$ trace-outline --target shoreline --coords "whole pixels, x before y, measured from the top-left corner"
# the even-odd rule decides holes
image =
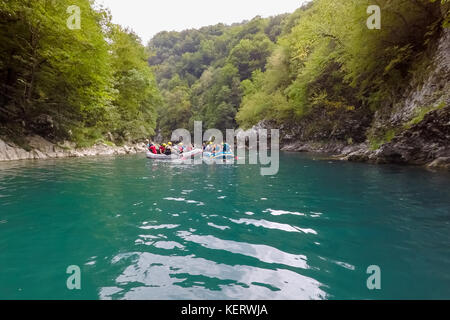
[[[14,161],[33,160],[43,160],[75,158],[102,156],[113,156],[142,153],[147,151],[145,143],[138,143],[130,145],[118,146],[102,143],[98,143],[90,147],[82,148],[76,148],[74,143],[66,142],[63,144],[56,144],[36,135],[25,138],[32,149],[28,151],[13,143],[0,139],[0,163],[6,163]],[[428,162],[418,162],[390,161],[384,158],[379,157],[379,150],[371,150],[366,143],[347,145],[343,143],[335,142],[308,142],[297,141],[280,144],[280,151],[302,153],[313,153],[326,155],[335,160],[367,163],[380,165],[385,164],[397,164],[405,166],[416,166],[434,169],[450,170],[450,157],[440,157]]]
[[[144,143],[138,143],[130,145],[118,146],[112,145],[108,145],[104,143],[98,143],[90,147],[82,148],[76,148],[75,143],[65,142],[62,144],[56,144],[36,135],[27,137],[26,140],[31,149],[27,150],[11,142],[0,139],[0,162],[7,162],[25,160],[41,160],[52,159],[75,158],[99,156],[124,155],[129,154],[134,154],[147,151]]]
[[[331,159],[343,161],[365,163],[378,165],[389,164],[395,164],[405,166],[411,166],[422,167],[432,169],[450,170],[450,157],[438,157],[432,160],[420,162],[408,161],[393,161],[380,156],[382,150],[373,150],[365,143],[351,145],[347,145],[343,143],[335,142],[337,143],[330,142],[326,143],[314,142],[295,142],[293,143],[285,143],[280,149],[280,151],[293,152],[300,152],[321,154],[328,155]]]

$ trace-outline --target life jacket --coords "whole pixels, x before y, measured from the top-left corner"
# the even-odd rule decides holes
[[[169,148],[168,146],[165,150],[164,154],[167,155],[171,155],[172,153],[170,146]]]
[[[151,146],[150,146],[149,150],[150,148],[150,150],[153,154],[157,154],[157,151],[155,146],[153,145]]]
[[[164,146],[160,146],[159,148],[160,154],[164,154],[165,152],[165,147]]]

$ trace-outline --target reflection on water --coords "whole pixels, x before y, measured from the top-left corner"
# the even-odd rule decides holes
[[[306,155],[281,154],[279,175],[261,177],[258,165],[194,165],[150,161],[141,156],[0,163],[0,298],[31,299],[340,299],[450,298],[449,254],[450,232],[450,180],[448,174],[428,172],[422,169],[391,166],[376,166],[328,161],[314,161]],[[79,265],[82,270],[82,290],[76,293],[65,289],[66,269],[70,265]],[[383,287],[380,292],[368,291],[366,268],[373,264],[381,266]]]
[[[251,225],[264,227],[270,229],[276,229],[289,232],[300,232],[316,234],[318,233],[314,230],[309,228],[305,229],[295,226],[291,226],[291,225],[273,222],[262,219],[263,220],[245,219],[241,219],[237,220],[231,219],[229,220],[238,224],[251,224]]]
[[[307,257],[303,255],[293,255],[265,245],[257,245],[227,240],[222,240],[212,236],[200,236],[194,235],[189,232],[182,231],[177,234],[186,241],[191,241],[201,245],[206,248],[218,250],[225,250],[233,253],[247,255],[256,258],[261,261],[271,263],[283,264],[305,269],[308,268],[306,261]]]
[[[128,266],[116,279],[117,287],[103,287],[99,294],[102,299],[112,298],[117,299],[178,299],[182,297],[186,299],[241,299],[245,297],[249,299],[291,299],[295,297],[299,299],[321,299],[326,297],[325,292],[320,289],[320,282],[292,271],[281,269],[266,269],[243,265],[236,265],[232,266],[197,257],[193,255],[181,256],[172,256],[158,255],[146,252],[137,252],[132,254],[127,254],[114,257],[113,263],[117,263],[125,259]]]

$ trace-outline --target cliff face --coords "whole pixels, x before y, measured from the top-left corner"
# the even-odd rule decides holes
[[[450,56],[450,29],[444,29],[436,50],[429,64],[422,75],[416,73],[404,95],[390,108],[383,108],[376,112],[372,124],[368,131],[370,135],[380,135],[385,137],[384,141],[370,148],[359,150],[351,154],[345,155],[351,160],[365,160],[378,163],[405,163],[422,165],[426,164],[450,167]]]
[[[418,111],[424,108],[432,109],[443,103],[447,106],[449,105],[450,97],[450,28],[442,29],[442,34],[439,40],[436,51],[434,53],[430,63],[422,73],[416,72],[404,95],[398,99],[397,103],[394,103],[392,110],[379,110],[376,114],[373,126],[376,128],[388,124],[393,127],[407,123],[417,116]]]
[[[375,163],[400,163],[450,168],[450,29],[443,30],[437,45],[429,61],[432,61],[420,71],[416,71],[403,95],[390,105],[382,106],[372,117],[363,113],[356,113],[351,116],[333,119],[318,115],[294,125],[278,125],[264,120],[252,129],[254,130],[261,128],[279,128],[281,132],[281,141],[282,149],[286,151],[308,151],[332,153],[345,160],[354,161],[365,161]],[[324,128],[327,121],[336,125],[320,132],[314,132],[311,128]]]
[[[450,159],[450,108],[434,110],[426,114],[423,120],[405,131],[396,136],[389,142],[383,145],[374,152],[374,158],[379,162],[396,162],[401,163],[424,164],[430,163],[435,160],[441,158],[441,161],[445,159]]]

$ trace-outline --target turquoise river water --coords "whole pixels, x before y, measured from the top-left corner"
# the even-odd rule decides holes
[[[315,159],[309,154],[281,153],[279,174],[261,177],[258,165],[188,165],[146,160],[145,155],[4,163],[0,165],[0,299],[387,299],[450,298],[450,175],[445,172],[431,172],[421,168],[386,165],[382,166]],[[80,290],[68,290],[66,268],[74,265],[80,268]],[[367,267],[379,265],[381,290],[369,290]]]

